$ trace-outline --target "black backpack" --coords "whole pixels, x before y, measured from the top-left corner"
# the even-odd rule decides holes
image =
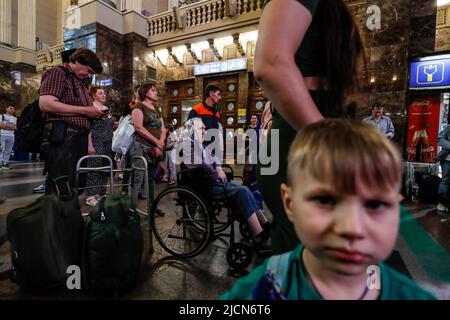
[[[45,122],[44,113],[40,110],[39,105],[39,98],[38,98],[26,106],[22,112],[21,116],[17,119],[17,131],[16,129],[17,145],[19,150],[27,152],[39,153],[41,150],[41,146],[44,128],[45,128]]]
[[[101,199],[91,212],[85,228],[82,258],[82,268],[84,284],[86,291],[97,296],[121,295],[134,287],[137,282],[143,250],[143,238],[139,216],[129,197],[121,194],[113,194]]]
[[[25,107],[17,121],[16,138],[18,149],[22,151],[36,153],[41,152],[41,148],[46,120],[45,115],[39,108],[39,97]],[[62,68],[67,78],[69,75],[69,71],[63,67],[57,67]]]

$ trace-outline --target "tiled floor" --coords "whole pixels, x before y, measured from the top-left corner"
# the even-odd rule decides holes
[[[143,226],[145,241],[145,250],[139,285],[122,299],[154,300],[163,299],[215,299],[232,285],[236,278],[230,274],[230,269],[225,258],[227,244],[219,239],[208,245],[204,252],[193,258],[183,260],[172,257],[161,248],[154,239],[154,254],[148,254],[148,224],[144,221]],[[388,261],[391,266],[413,278],[416,282],[428,289],[441,299],[450,299],[450,216],[436,210],[435,206],[404,201],[403,206],[409,209],[409,213],[402,216],[400,235],[395,250]],[[40,174],[42,170],[42,163],[12,164],[12,170],[0,172],[0,194],[8,197],[7,201],[0,205],[0,237],[5,233],[7,213],[14,208],[25,205],[41,195],[32,194],[32,189],[42,182],[43,178]],[[55,290],[42,293],[27,293],[7,279],[0,279],[0,299],[90,299],[90,297],[79,291]],[[5,243],[0,248],[0,272],[10,269],[9,244]],[[157,187],[156,195],[166,187],[160,183]],[[255,256],[253,265],[262,261]],[[83,207],[81,211],[88,211],[89,207]],[[140,206],[146,206],[143,201]]]

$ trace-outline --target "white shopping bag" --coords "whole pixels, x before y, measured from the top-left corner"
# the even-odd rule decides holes
[[[134,126],[132,123],[132,119],[131,115],[128,115],[121,120],[118,128],[114,131],[112,143],[112,150],[123,155],[127,153],[133,142],[135,130]]]

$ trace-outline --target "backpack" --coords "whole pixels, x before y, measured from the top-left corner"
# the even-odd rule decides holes
[[[19,150],[27,152],[36,153],[41,152],[41,146],[43,139],[44,130],[46,122],[45,115],[40,109],[39,104],[39,96],[36,99],[25,107],[17,121],[16,135],[17,139],[16,143]],[[69,75],[69,71],[63,67],[57,67],[63,69],[67,78]]]
[[[143,249],[143,238],[139,216],[129,197],[121,194],[114,194],[102,198],[91,212],[85,230],[82,258],[83,280],[85,289],[89,292],[98,296],[116,294],[121,294],[133,288],[137,281]]]
[[[35,153],[39,153],[41,149],[42,138],[45,126],[45,120],[44,113],[40,110],[39,105],[39,97],[25,107],[17,121],[17,131],[16,129],[17,145],[19,150],[29,152]]]
[[[285,300],[287,296],[283,291],[287,286],[287,282],[291,281],[288,274],[289,268],[289,262],[290,256],[292,252],[287,252],[280,255],[275,255],[268,258],[265,270],[265,274],[260,280],[255,288],[252,293],[253,299],[258,300]]]

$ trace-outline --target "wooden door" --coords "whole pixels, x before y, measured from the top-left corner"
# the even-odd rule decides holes
[[[194,80],[188,80],[190,81],[170,82],[166,83],[166,88],[167,104],[166,108],[167,108],[166,118],[164,119],[166,124],[169,123],[173,125],[175,129],[178,127],[182,126],[183,116],[183,105],[185,105],[185,101],[194,101]],[[188,112],[185,109],[184,112]]]
[[[256,80],[251,72],[249,79],[249,93],[248,97],[247,120],[247,125],[251,124],[250,123],[250,118],[252,114],[258,115],[259,120],[263,111],[265,104],[267,100],[262,91],[257,85]]]

